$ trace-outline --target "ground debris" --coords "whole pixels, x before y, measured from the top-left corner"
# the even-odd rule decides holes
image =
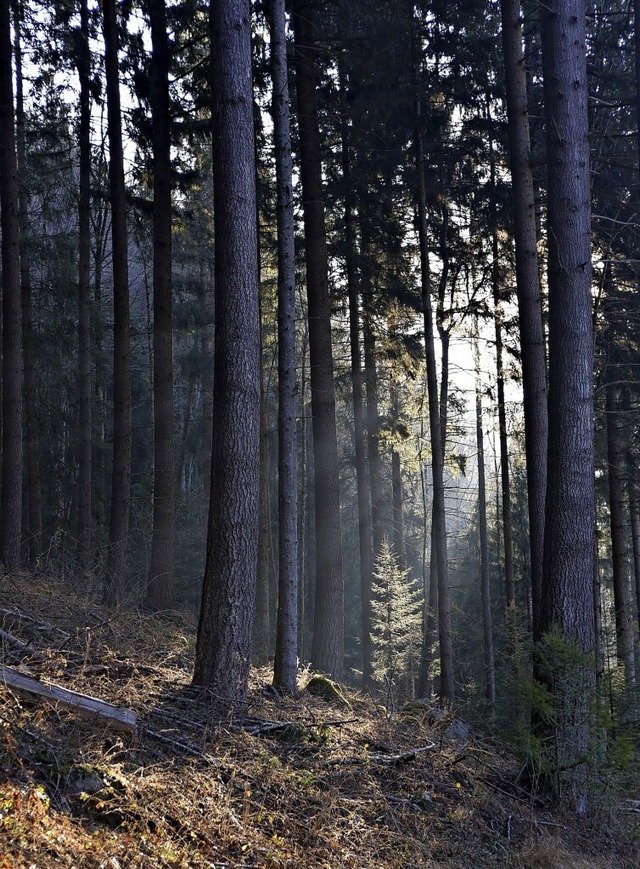
[[[47,869],[51,866],[129,869],[239,867],[311,869],[367,869],[549,867],[549,853],[583,855],[565,867],[630,869],[638,863],[625,838],[609,839],[606,849],[591,849],[591,839],[579,839],[570,822],[553,816],[509,790],[519,768],[505,748],[470,733],[463,749],[428,720],[404,715],[389,716],[369,699],[339,685],[340,698],[303,691],[296,698],[263,691],[269,670],[255,671],[247,704],[222,720],[215,714],[218,698],[189,684],[196,627],[181,615],[153,619],[130,610],[114,613],[99,608],[85,591],[74,595],[48,578],[45,584],[24,578],[5,589],[0,625],[17,643],[5,640],[13,666],[28,667],[32,677],[134,712],[137,724],[136,733],[114,733],[94,720],[88,722],[59,706],[27,703],[12,691],[0,692],[0,869]],[[634,800],[617,815],[637,825]],[[312,678],[301,674],[301,690]]]

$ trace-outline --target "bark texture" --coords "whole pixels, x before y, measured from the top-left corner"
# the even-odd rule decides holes
[[[312,3],[307,0],[294,0],[293,11],[298,118],[300,141],[300,169],[302,184],[305,238],[305,251],[309,328],[310,372],[314,460],[316,583],[313,638],[311,659],[315,668],[336,678],[342,677],[344,652],[344,611],[338,464],[331,324],[320,135],[317,115],[315,54],[312,15]]]
[[[76,62],[80,87],[79,148],[80,165],[78,199],[79,246],[78,273],[78,393],[79,397],[78,480],[78,559],[81,570],[87,570],[90,564],[92,543],[92,417],[91,310],[90,266],[91,262],[91,195],[90,186],[91,164],[91,107],[90,82],[91,62],[89,44],[89,17],[87,0],[81,0],[80,8],[81,24],[77,39]]]
[[[171,176],[171,120],[169,98],[169,73],[171,58],[164,0],[148,0],[152,45],[150,72],[150,91],[152,114],[153,178],[153,409],[154,431],[153,518],[152,543],[146,601],[153,610],[163,609],[170,605],[174,564],[174,460],[173,369],[172,252]]]
[[[118,34],[115,0],[103,0],[103,21],[105,48],[105,68],[107,99],[107,116],[109,151],[109,174],[111,205],[111,219],[114,323],[113,444],[109,546],[103,593],[104,603],[113,604],[119,602],[124,594],[130,507],[131,459],[131,416],[130,315],[128,278],[127,223],[127,210],[122,139],[121,103],[119,89]]]
[[[258,276],[250,15],[249,0],[228,0],[224,3],[213,1],[210,8],[213,110],[213,152],[215,235],[215,346],[213,415],[215,422],[212,452],[211,493],[205,574],[195,659],[194,682],[211,688],[226,710],[246,695],[250,662],[258,548],[260,421],[260,390]]]
[[[422,304],[423,310],[429,410],[429,424],[431,440],[433,497],[432,544],[437,575],[438,605],[438,616],[441,670],[440,699],[443,706],[452,705],[455,701],[455,687],[453,671],[453,656],[448,568],[444,479],[444,454],[435,355],[433,317],[428,257],[428,240],[424,158],[418,113],[416,128],[416,164],[418,195],[418,223],[421,263],[422,287]],[[435,579],[432,572],[431,583]]]
[[[561,796],[583,814],[588,808],[588,787],[584,762],[590,747],[590,706],[595,680],[594,554],[595,550],[593,354],[591,285],[590,194],[585,27],[585,0],[559,0],[552,8],[543,8],[543,56],[548,178],[549,300],[549,438],[541,633],[556,631],[564,642],[584,653],[584,663],[570,678],[558,673],[554,687],[556,710],[554,738]]]
[[[547,449],[548,427],[545,354],[537,246],[537,231],[534,187],[531,163],[531,148],[527,93],[527,76],[523,43],[520,0],[501,0],[503,51],[504,55],[509,152],[512,186],[517,289],[523,381],[528,504],[533,633],[535,641],[540,638]]]
[[[625,527],[626,501],[624,494],[625,453],[620,403],[617,385],[611,382],[606,385],[606,399],[605,403],[606,421],[611,548],[617,651],[618,660],[623,667],[626,682],[632,685],[635,681],[635,667],[633,634],[631,614],[631,599],[628,569]]]
[[[31,271],[27,247],[29,219],[26,154],[21,35],[22,4],[16,3],[14,7],[14,39],[16,94],[16,128],[19,183],[20,232],[20,257],[23,353],[24,369],[24,447],[26,462],[26,485],[29,552],[31,565],[36,565],[42,550],[42,498],[40,470],[36,374],[33,342],[33,313]]]
[[[476,318],[474,342],[474,350],[476,381],[475,398],[478,483],[478,525],[480,560],[480,577],[482,608],[485,681],[485,698],[493,707],[496,699],[495,664],[494,654],[488,545],[484,444],[482,388],[478,334],[478,323]]]
[[[23,375],[20,252],[20,221],[19,192],[14,121],[14,98],[12,72],[11,20],[9,0],[0,0],[0,216],[2,275],[2,482],[0,502],[0,557],[8,569],[20,563],[22,500],[22,392]]]
[[[373,578],[372,569],[372,531],[369,470],[367,460],[364,420],[364,378],[362,366],[360,301],[358,288],[356,235],[354,223],[355,198],[351,182],[351,159],[349,143],[349,132],[345,120],[342,127],[342,162],[345,197],[344,221],[346,273],[349,310],[349,332],[352,394],[354,421],[354,444],[358,513],[358,534],[360,565],[362,683],[364,689],[372,686],[371,593]],[[341,91],[346,115],[346,100],[344,76],[341,76]]]
[[[271,0],[271,65],[273,92],[274,139],[277,182],[278,268],[278,458],[279,562],[278,604],[274,674],[274,685],[294,695],[297,686],[298,616],[297,507],[296,345],[295,336],[295,262],[292,166],[286,46],[285,0]]]

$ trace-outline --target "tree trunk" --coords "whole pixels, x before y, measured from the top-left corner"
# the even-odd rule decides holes
[[[297,491],[296,364],[295,319],[295,252],[292,166],[287,65],[285,0],[273,0],[271,7],[271,65],[273,96],[274,140],[277,186],[278,265],[278,490],[279,516],[279,578],[274,685],[292,694],[296,694],[298,638]]]
[[[2,480],[0,504],[0,557],[8,569],[13,568],[20,563],[22,502],[22,394],[23,370],[20,259],[20,217],[19,192],[14,121],[10,0],[0,0],[0,142],[0,218],[2,273]]]
[[[453,657],[448,570],[444,481],[444,458],[435,355],[431,291],[429,275],[427,215],[426,211],[425,168],[420,125],[420,104],[418,100],[415,138],[418,197],[418,225],[420,246],[425,346],[432,459],[433,493],[433,508],[432,541],[437,572],[439,633],[441,670],[440,699],[443,706],[452,705],[455,701],[455,688],[453,672]]]
[[[640,631],[640,499],[637,492],[637,485],[633,477],[635,470],[635,462],[630,464],[629,459],[631,483],[630,484],[629,505],[633,553],[633,557],[636,603],[639,633]]]
[[[588,809],[588,786],[584,761],[589,751],[592,732],[590,713],[595,681],[594,570],[595,530],[593,399],[593,348],[591,288],[590,191],[585,28],[586,12],[584,0],[557,0],[554,9],[543,7],[543,60],[548,174],[549,302],[549,429],[547,498],[545,519],[542,634],[556,630],[567,644],[580,650],[585,659],[574,674],[558,673],[555,689],[556,716],[554,735],[561,798],[571,801],[580,815]]]
[[[79,407],[78,462],[78,536],[77,553],[80,569],[86,572],[90,569],[92,548],[92,378],[91,355],[91,299],[90,276],[91,241],[91,104],[90,87],[91,59],[89,45],[89,17],[87,0],[81,0],[80,9],[81,26],[78,37],[77,68],[80,88],[79,147],[80,172],[79,177],[78,206],[79,255],[78,264],[78,385]]]
[[[480,576],[482,607],[485,684],[485,698],[493,708],[496,698],[496,692],[490,579],[489,566],[485,471],[483,421],[482,386],[478,332],[478,319],[476,315],[474,341],[474,350],[476,381],[475,394],[477,459],[478,475],[478,526],[480,557]]]
[[[401,457],[397,449],[393,449],[391,459],[392,481],[393,540],[395,553],[401,570],[405,570],[407,566],[406,561],[404,526],[404,514]],[[390,379],[390,403],[392,419],[398,436],[397,428],[400,418],[400,400],[394,372]]]
[[[257,243],[250,8],[248,0],[228,0],[224,3],[213,1],[210,7],[214,135],[213,148],[215,237],[215,305],[214,422],[210,506],[206,561],[193,681],[214,691],[225,710],[246,696],[250,663],[258,548],[260,436],[260,383]]]
[[[171,600],[174,560],[174,527],[175,521],[174,488],[173,350],[172,277],[171,148],[171,118],[169,100],[169,74],[171,55],[167,32],[165,0],[147,0],[151,27],[152,55],[150,67],[150,91],[152,115],[153,170],[153,405],[154,430],[153,515],[152,545],[146,599],[147,605],[156,611],[167,608]]]
[[[624,448],[618,389],[616,385],[610,382],[606,386],[605,412],[606,416],[608,479],[614,601],[617,649],[617,655],[619,662],[624,668],[625,681],[632,686],[635,682],[635,667],[630,592],[625,534],[625,509],[623,489],[624,459],[625,452]]]
[[[354,442],[358,514],[358,530],[360,565],[361,625],[362,685],[365,689],[372,687],[371,590],[373,580],[372,567],[372,539],[369,472],[367,461],[364,423],[363,378],[361,348],[359,296],[358,291],[356,261],[357,254],[354,222],[355,198],[351,181],[351,165],[349,149],[349,137],[347,125],[345,83],[341,79],[341,92],[343,99],[344,120],[342,126],[342,162],[345,199],[344,223],[346,272],[349,308],[349,325],[352,395],[354,419]]]
[[[498,230],[495,198],[497,194],[495,183],[495,161],[492,155],[491,168],[491,185],[493,198],[491,207],[493,224],[492,231],[492,286],[496,350],[496,371],[501,480],[504,571],[506,602],[506,618],[509,653],[514,674],[517,678],[518,665],[517,656],[517,618],[514,573],[513,527],[512,516],[505,394],[505,383],[503,357],[502,316],[500,292]]]
[[[127,211],[123,156],[118,54],[118,34],[115,0],[103,0],[105,55],[105,70],[107,97],[108,135],[110,156],[109,165],[110,184],[114,321],[113,448],[109,545],[103,593],[104,602],[112,605],[120,601],[124,593],[130,506],[131,460],[131,407],[130,326],[127,236]]]
[[[16,3],[14,9],[16,104],[16,126],[21,236],[20,242],[22,329],[24,368],[24,398],[25,446],[27,471],[27,484],[26,491],[28,508],[29,546],[30,561],[33,566],[37,565],[42,549],[42,505],[37,408],[36,372],[33,342],[33,316],[31,270],[26,244],[29,221],[26,174],[25,117],[24,110],[21,35],[22,4]]]
[[[260,468],[258,566],[256,584],[256,602],[253,633],[253,652],[256,662],[265,664],[270,658],[272,653],[271,637],[272,633],[271,614],[271,567],[273,559],[271,551],[271,506],[268,417],[267,398],[265,384],[262,335],[263,334],[262,313],[260,307],[260,328],[261,340],[260,353],[261,363],[260,385],[261,389],[260,406]]]
[[[294,0],[293,10],[296,62],[297,107],[300,141],[300,170],[302,183],[308,307],[314,460],[316,551],[317,566],[312,661],[315,668],[336,678],[342,677],[344,652],[344,608],[337,443],[327,255],[319,124],[317,115],[315,53],[311,15],[312,5],[308,0]]]
[[[523,46],[520,0],[501,0],[503,49],[504,56],[510,163],[512,186],[517,289],[523,382],[525,427],[525,450],[526,454],[533,634],[535,641],[541,637],[540,623],[542,579],[548,426],[545,353],[537,247],[536,205],[532,172],[527,90],[527,76]]]
[[[360,253],[362,290],[364,367],[364,379],[366,387],[366,436],[371,496],[372,535],[373,547],[373,570],[381,550],[385,535],[384,510],[384,496],[382,482],[382,472],[379,445],[379,423],[378,382],[376,360],[376,340],[374,326],[372,278],[372,259],[370,219],[367,201],[364,197],[360,203],[361,248]]]

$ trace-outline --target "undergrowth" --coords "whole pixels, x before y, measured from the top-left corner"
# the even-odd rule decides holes
[[[410,869],[414,867],[488,867],[625,869],[639,866],[632,836],[637,835],[640,803],[617,801],[601,826],[554,815],[548,805],[516,783],[520,769],[516,756],[496,740],[433,713],[428,704],[416,703],[392,716],[370,699],[340,686],[341,702],[304,690],[312,674],[301,672],[298,698],[280,698],[269,689],[270,671],[254,670],[247,704],[222,720],[214,716],[215,698],[190,686],[195,627],[185,616],[150,617],[124,608],[115,613],[98,606],[85,586],[70,590],[50,578],[4,577],[1,616],[4,665],[36,678],[127,708],[136,713],[136,732],[114,732],[101,722],[80,717],[75,711],[18,694],[6,687],[0,689],[0,869],[199,867],[295,867],[301,869]]]

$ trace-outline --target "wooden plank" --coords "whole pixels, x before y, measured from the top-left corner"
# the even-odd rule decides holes
[[[14,690],[43,698],[52,703],[57,703],[74,710],[79,714],[89,718],[96,719],[103,722],[112,729],[132,733],[136,732],[136,716],[132,710],[115,706],[93,697],[69,690],[65,688],[29,677],[9,667],[0,665],[0,683]]]

